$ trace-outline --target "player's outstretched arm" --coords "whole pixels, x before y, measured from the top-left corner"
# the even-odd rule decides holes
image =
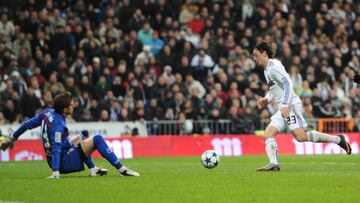
[[[273,96],[269,93],[271,92],[267,92],[267,95],[266,93],[265,97],[262,98],[257,101],[257,105],[259,109],[261,109],[265,107],[265,105],[266,105],[273,100]]]
[[[41,125],[42,117],[42,115],[41,114],[37,114],[37,115],[30,119],[25,121],[21,125],[12,135],[13,139],[16,140],[25,132],[28,130],[35,128]]]
[[[16,141],[26,130],[35,128],[36,127],[40,126],[41,122],[41,116],[42,115],[38,114],[36,116],[22,123],[22,124],[13,134],[8,137],[6,137],[4,141],[0,143],[0,149],[4,151],[8,149],[8,148],[12,149],[14,146]]]
[[[15,144],[15,140],[10,136],[11,137],[6,137],[0,144],[0,149],[3,151],[7,150],[8,148],[12,149],[13,148]]]
[[[265,107],[265,106],[268,102],[268,98],[264,97],[262,98],[257,101],[257,105],[259,109],[261,109]]]

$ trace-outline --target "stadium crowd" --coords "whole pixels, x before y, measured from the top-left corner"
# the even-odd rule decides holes
[[[257,110],[256,101],[260,96],[264,96],[268,88],[263,77],[263,70],[255,65],[251,58],[253,46],[262,39],[271,42],[275,52],[275,58],[279,58],[287,69],[294,83],[295,92],[303,99],[306,118],[330,117],[360,117],[360,89],[351,81],[355,73],[360,72],[360,0],[327,0],[312,1],[270,0],[266,1],[254,0],[65,0],[61,1],[47,0],[0,0],[0,124],[19,123],[42,109],[50,107],[53,97],[63,91],[70,91],[76,99],[77,106],[72,117],[68,118],[69,122],[104,121],[164,120],[207,119],[212,120],[231,119],[234,124],[233,132],[246,132],[249,124],[259,127],[261,119],[269,118],[273,110],[271,105],[262,110]]]

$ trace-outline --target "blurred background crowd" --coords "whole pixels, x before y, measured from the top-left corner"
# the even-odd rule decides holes
[[[70,91],[76,99],[77,106],[72,117],[68,118],[69,122],[104,121],[171,120],[209,120],[230,119],[236,124],[234,130],[238,132],[245,132],[249,123],[259,128],[260,120],[269,118],[274,110],[271,105],[261,111],[256,108],[256,100],[265,95],[267,88],[262,69],[256,66],[251,58],[253,46],[261,40],[271,42],[277,58],[282,61],[293,81],[295,91],[303,100],[306,118],[360,117],[360,90],[352,80],[355,73],[360,72],[360,0],[266,0],[121,0],[0,0],[0,124],[19,123],[42,109],[50,107],[53,97],[63,91]]]

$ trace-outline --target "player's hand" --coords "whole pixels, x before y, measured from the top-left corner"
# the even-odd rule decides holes
[[[283,106],[280,107],[281,116],[284,118],[288,117],[289,115],[289,110],[290,112],[289,107]]]
[[[47,179],[59,179],[60,178],[60,174],[59,171],[53,171],[51,176],[47,177]]]
[[[257,101],[257,105],[259,109],[261,109],[268,103],[268,99],[264,97],[262,98]]]
[[[8,148],[13,149],[13,148],[15,144],[15,140],[10,137],[6,137],[0,144],[0,149],[3,151],[7,150]]]
[[[353,77],[353,81],[356,83],[360,84],[360,75],[358,74],[357,74]]]

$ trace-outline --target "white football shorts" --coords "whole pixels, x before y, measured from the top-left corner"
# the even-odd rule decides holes
[[[292,131],[298,128],[302,128],[306,130],[307,124],[302,114],[303,110],[303,107],[301,103],[297,103],[299,104],[293,104],[289,106],[290,110],[289,117],[285,118],[284,119],[281,115],[280,109],[271,117],[271,121],[269,125],[271,125],[275,127],[281,132],[287,127],[290,131]]]

